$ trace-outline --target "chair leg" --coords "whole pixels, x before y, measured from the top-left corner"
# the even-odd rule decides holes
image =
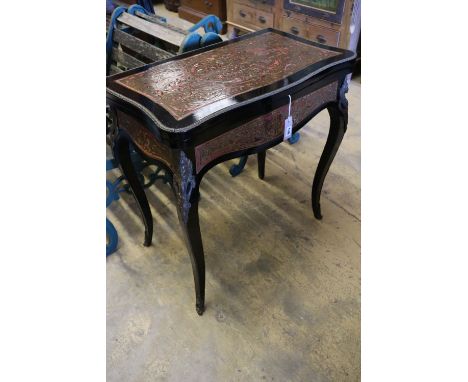
[[[288,140],[288,141],[290,144],[294,144],[298,142],[300,138],[300,133],[298,132],[294,133]]]
[[[239,163],[231,166],[229,170],[230,173],[232,177],[234,177],[240,174],[243,170],[246,164],[248,157],[249,156],[244,156],[240,158]]]
[[[106,247],[106,257],[112,254],[117,249],[118,241],[118,234],[113,224],[106,218],[106,234],[108,241]]]

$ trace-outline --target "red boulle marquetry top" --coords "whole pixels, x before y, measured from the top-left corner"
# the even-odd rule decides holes
[[[135,92],[143,95],[165,108],[169,113],[179,120],[193,113],[202,107],[224,99],[244,93],[276,82],[310,65],[326,58],[338,55],[338,53],[324,49],[310,46],[299,41],[289,39],[275,33],[270,32],[233,44],[228,45],[179,60],[167,62],[142,72],[119,79],[118,83]]]
[[[341,62],[353,59],[344,53],[350,52],[313,43],[279,31],[269,29],[250,34],[235,40],[221,43],[200,51],[196,51],[109,77],[107,82],[108,92],[143,106],[146,112],[151,112],[156,120],[173,131],[178,128],[189,127],[199,120],[241,103],[267,95]],[[187,123],[179,123],[185,119]]]

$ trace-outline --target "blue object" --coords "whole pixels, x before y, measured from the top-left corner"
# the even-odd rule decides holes
[[[207,15],[201,20],[193,26],[187,30],[190,32],[194,32],[201,27],[203,27],[205,32],[205,33],[212,32],[217,33],[215,34],[220,34],[220,33],[222,29],[222,24],[220,20],[217,16],[213,15]]]
[[[112,254],[117,249],[118,241],[118,235],[116,230],[113,224],[106,218],[106,234],[107,238],[106,251],[106,257]]]
[[[111,60],[113,40],[113,33],[115,26],[117,18],[128,9],[125,6],[120,6],[116,8],[112,14],[106,41],[106,75],[108,75],[110,71]]]
[[[186,36],[182,42],[180,47],[179,49],[179,53],[182,53],[190,51],[196,49],[198,49],[201,45],[200,43],[202,38],[199,34],[195,32],[192,32]]]
[[[223,41],[221,37],[218,35],[223,27],[223,25],[217,16],[213,15],[206,16],[188,30],[190,33],[184,39],[180,45],[179,52],[180,53],[188,52],[195,49],[217,43]],[[205,33],[202,38],[196,31],[203,26]]]
[[[240,174],[243,170],[246,164],[248,158],[247,154],[246,156],[241,157],[239,162],[237,165],[235,164],[230,167],[229,171],[232,177],[234,177]]]
[[[213,15],[207,15],[195,25],[188,29],[189,33],[185,38],[181,44],[179,51],[179,53],[183,53],[206,46],[223,41],[219,35],[222,29],[222,24],[220,20],[217,16]],[[196,31],[203,26],[205,33],[202,37]]]
[[[154,11],[153,5],[151,0],[138,0],[137,3],[138,5],[142,6],[145,10],[151,14],[152,14],[156,13]]]
[[[217,33],[213,32],[206,32],[202,37],[200,43],[201,46],[204,47],[215,43],[222,42],[222,39]]]
[[[298,132],[294,133],[288,140],[288,141],[290,144],[294,144],[298,142],[300,138],[300,133]]]
[[[108,180],[106,182],[107,191],[106,204],[106,209],[112,202],[120,199],[119,192],[124,190],[122,183],[123,179],[123,175],[116,180],[117,181],[112,182]],[[113,253],[117,249],[118,241],[118,235],[116,230],[113,224],[106,217],[106,234],[107,238],[106,251],[106,257]],[[114,168],[115,167],[111,167],[116,164],[116,160],[106,160],[106,172]]]
[[[132,15],[136,15],[134,14],[138,11],[148,15],[149,14],[150,14],[144,7],[139,4],[134,4],[129,7],[127,12]]]

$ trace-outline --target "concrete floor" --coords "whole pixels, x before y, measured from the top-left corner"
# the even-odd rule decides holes
[[[284,143],[267,152],[265,181],[257,179],[256,158],[251,156],[244,173],[232,179],[227,170],[234,161],[222,163],[208,172],[202,183],[199,210],[206,262],[206,311],[201,317],[196,314],[192,269],[179,228],[173,197],[169,187],[159,182],[147,192],[153,213],[155,234],[152,247],[142,247],[144,229],[134,200],[127,193],[106,212],[120,234],[119,248],[107,261],[107,379],[112,382],[169,381],[359,381],[360,375],[360,81],[351,81],[349,94],[349,126],[341,147],[326,179],[322,195],[323,221],[314,220],[310,204],[311,183],[328,131],[329,118],[325,110],[301,130],[301,139],[295,146]],[[119,174],[115,171],[107,177],[113,179]]]

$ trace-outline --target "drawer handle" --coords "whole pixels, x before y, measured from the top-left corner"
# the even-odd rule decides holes
[[[326,42],[326,40],[324,36],[319,34],[319,35],[316,36],[316,40],[320,43],[325,44]]]
[[[213,3],[209,2],[211,1],[205,0],[204,3],[207,7],[212,7]]]
[[[263,24],[266,23],[266,18],[263,16],[259,16],[258,19],[260,22],[261,23]]]
[[[246,14],[241,10],[240,9],[239,14],[241,17],[246,17]]]
[[[296,35],[299,34],[299,29],[297,27],[293,26],[294,27],[290,27],[292,28],[290,29],[292,33]]]

